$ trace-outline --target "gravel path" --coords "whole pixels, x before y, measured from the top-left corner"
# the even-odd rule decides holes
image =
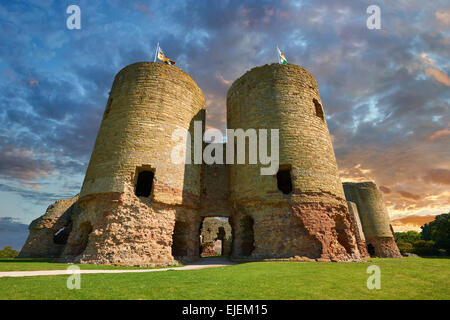
[[[128,269],[106,270],[79,270],[79,274],[104,274],[127,273],[152,272],[158,272],[171,270],[176,271],[191,270],[195,270],[207,268],[221,267],[238,264],[222,258],[209,258],[207,259],[203,259],[199,261],[182,267],[178,267],[154,269]],[[70,274],[74,274],[72,270],[53,270],[31,271],[16,271],[0,272],[0,277],[16,277],[39,276],[65,275]]]

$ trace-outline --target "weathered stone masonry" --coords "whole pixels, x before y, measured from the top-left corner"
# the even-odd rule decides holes
[[[316,82],[311,74],[300,66],[273,64],[252,69],[233,83],[227,94],[227,120],[228,128],[233,129],[241,128],[245,130],[251,128],[279,129],[280,145],[280,167],[291,180],[292,191],[287,194],[281,193],[277,186],[277,177],[260,175],[261,165],[230,165],[230,198],[234,206],[233,225],[235,233],[233,244],[233,254],[238,257],[249,256],[246,220],[253,224],[254,249],[250,253],[250,258],[274,258],[305,257],[330,261],[347,261],[356,260],[361,257],[351,227],[351,223],[321,102]]]
[[[379,257],[392,257],[390,258],[402,257],[395,242],[394,236],[391,229],[389,217],[381,194],[374,182],[368,182],[356,183],[346,182],[343,184],[346,197],[349,201],[354,202],[355,206],[353,210],[357,211],[360,218],[366,241],[369,247],[372,246],[374,251],[372,254]]]
[[[289,259],[325,261],[358,261],[367,255],[365,239],[372,241],[366,232],[365,217],[361,217],[361,228],[357,210],[348,210],[347,200],[355,202],[361,215],[359,201],[345,198],[316,82],[311,74],[300,66],[272,64],[252,69],[232,84],[227,96],[227,119],[229,128],[280,129],[280,170],[275,176],[260,176],[260,165],[176,164],[171,161],[171,151],[181,142],[172,140],[173,131],[181,128],[189,131],[194,145],[193,122],[199,120],[205,122],[205,100],[203,94],[191,77],[176,67],[158,63],[135,63],[120,70],[114,81],[79,198],[58,202],[30,225],[30,235],[21,253],[21,257],[54,257],[62,261],[122,265],[157,266],[198,259],[200,255],[200,229],[205,217],[221,216],[229,218],[232,235],[231,257],[235,259],[260,260],[265,259]],[[384,237],[377,237],[380,249],[386,241]],[[389,226],[389,220],[382,221]]]

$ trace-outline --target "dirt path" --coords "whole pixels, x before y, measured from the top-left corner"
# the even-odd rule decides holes
[[[152,272],[156,272],[172,270],[176,271],[191,270],[195,270],[207,268],[221,267],[233,265],[237,264],[227,259],[221,258],[210,258],[206,259],[203,259],[199,261],[182,267],[178,267],[154,269],[134,269],[100,270],[79,270],[79,274],[104,274],[127,273]],[[53,270],[31,271],[14,271],[0,272],[0,277],[16,277],[39,276],[65,275],[74,273],[72,272],[74,271],[62,269],[64,270]]]

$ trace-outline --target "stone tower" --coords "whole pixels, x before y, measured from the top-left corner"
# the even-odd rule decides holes
[[[234,207],[233,224],[233,253],[234,257],[271,258],[303,257],[322,260],[343,261],[359,259],[360,255],[354,235],[354,227],[351,222],[320,97],[315,79],[308,71],[299,66],[272,64],[254,68],[233,83],[227,94],[227,124],[229,129],[279,129],[279,169],[276,175],[267,176],[260,174],[261,165],[247,164],[230,166],[229,170],[230,200]]]
[[[347,200],[355,203],[357,208],[358,214],[361,220],[362,227],[365,237],[367,243],[370,248],[369,251],[370,254],[378,257],[392,257],[390,258],[402,257],[396,244],[391,226],[389,216],[381,193],[374,182],[364,182],[358,183],[344,182],[343,185]]]
[[[197,234],[198,230],[190,230],[191,225],[182,221],[195,221],[201,190],[201,165],[174,164],[171,160],[171,150],[181,142],[172,140],[172,133],[177,129],[184,129],[192,133],[194,120],[204,121],[205,101],[203,93],[190,76],[177,67],[156,63],[135,63],[124,68],[116,75],[78,201],[81,212],[73,222],[72,229],[63,253],[64,259],[89,263],[103,263],[125,265],[166,265],[174,262],[172,254],[172,236],[176,221],[180,221],[184,228],[181,232],[186,234],[186,241],[179,237],[178,250],[184,256],[197,256],[198,239],[189,233]]]

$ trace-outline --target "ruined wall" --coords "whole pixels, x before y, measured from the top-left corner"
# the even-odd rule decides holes
[[[238,257],[249,256],[253,258],[279,258],[297,256],[326,260],[337,260],[341,261],[354,260],[360,257],[351,227],[351,223],[323,110],[316,82],[312,75],[300,66],[290,65],[271,64],[252,69],[233,83],[227,94],[227,123],[229,129],[279,129],[280,141],[280,168],[290,169],[293,189],[290,194],[284,194],[277,189],[277,177],[260,175],[260,165],[230,165],[230,195],[235,211],[232,221],[235,235],[233,253]]]
[[[361,222],[359,216],[357,207],[355,203],[350,201],[347,201],[347,203],[350,215],[352,221],[353,233],[355,236],[359,251],[362,257],[369,257],[369,254],[367,250],[367,246]]]
[[[346,199],[356,204],[358,212],[367,244],[373,245],[375,256],[382,257],[401,257],[400,253],[395,242],[393,234],[390,227],[390,219],[381,193],[374,182],[366,182],[356,183],[346,182],[343,183]]]
[[[68,235],[72,228],[72,220],[76,218],[80,211],[77,204],[78,195],[70,199],[65,199],[57,201],[48,207],[44,215],[32,221],[29,227],[29,231],[30,233],[18,257],[19,258],[54,258],[59,256],[64,248]],[[59,237],[55,238],[55,234],[60,230]]]
[[[82,211],[75,222],[62,256],[64,260],[73,262],[150,266],[174,263],[173,255],[198,257],[198,233],[200,221],[195,215],[201,194],[201,165],[178,163],[171,162],[171,150],[182,144],[182,140],[172,141],[172,133],[177,129],[188,129],[194,141],[194,120],[204,121],[205,100],[203,94],[191,77],[177,67],[159,63],[136,63],[123,68],[115,78],[81,191],[79,205]],[[150,171],[154,173],[153,186],[149,197],[139,197],[135,195],[135,186],[140,171]],[[175,249],[172,253],[172,238],[176,240]],[[180,151],[189,150],[184,145]],[[194,152],[193,141],[190,152]]]
[[[202,255],[206,256],[209,255],[215,255],[214,247],[216,240],[222,240],[222,255],[229,255],[231,251],[231,247],[232,233],[231,227],[228,221],[223,221],[216,218],[208,217],[203,220],[201,232],[202,242]]]
[[[229,200],[229,167],[224,164],[203,164],[202,169],[202,192],[199,212],[200,216],[205,217],[221,216],[222,217],[231,217],[232,211],[231,204]],[[217,145],[223,150],[223,154],[225,154],[225,144],[221,143]]]

